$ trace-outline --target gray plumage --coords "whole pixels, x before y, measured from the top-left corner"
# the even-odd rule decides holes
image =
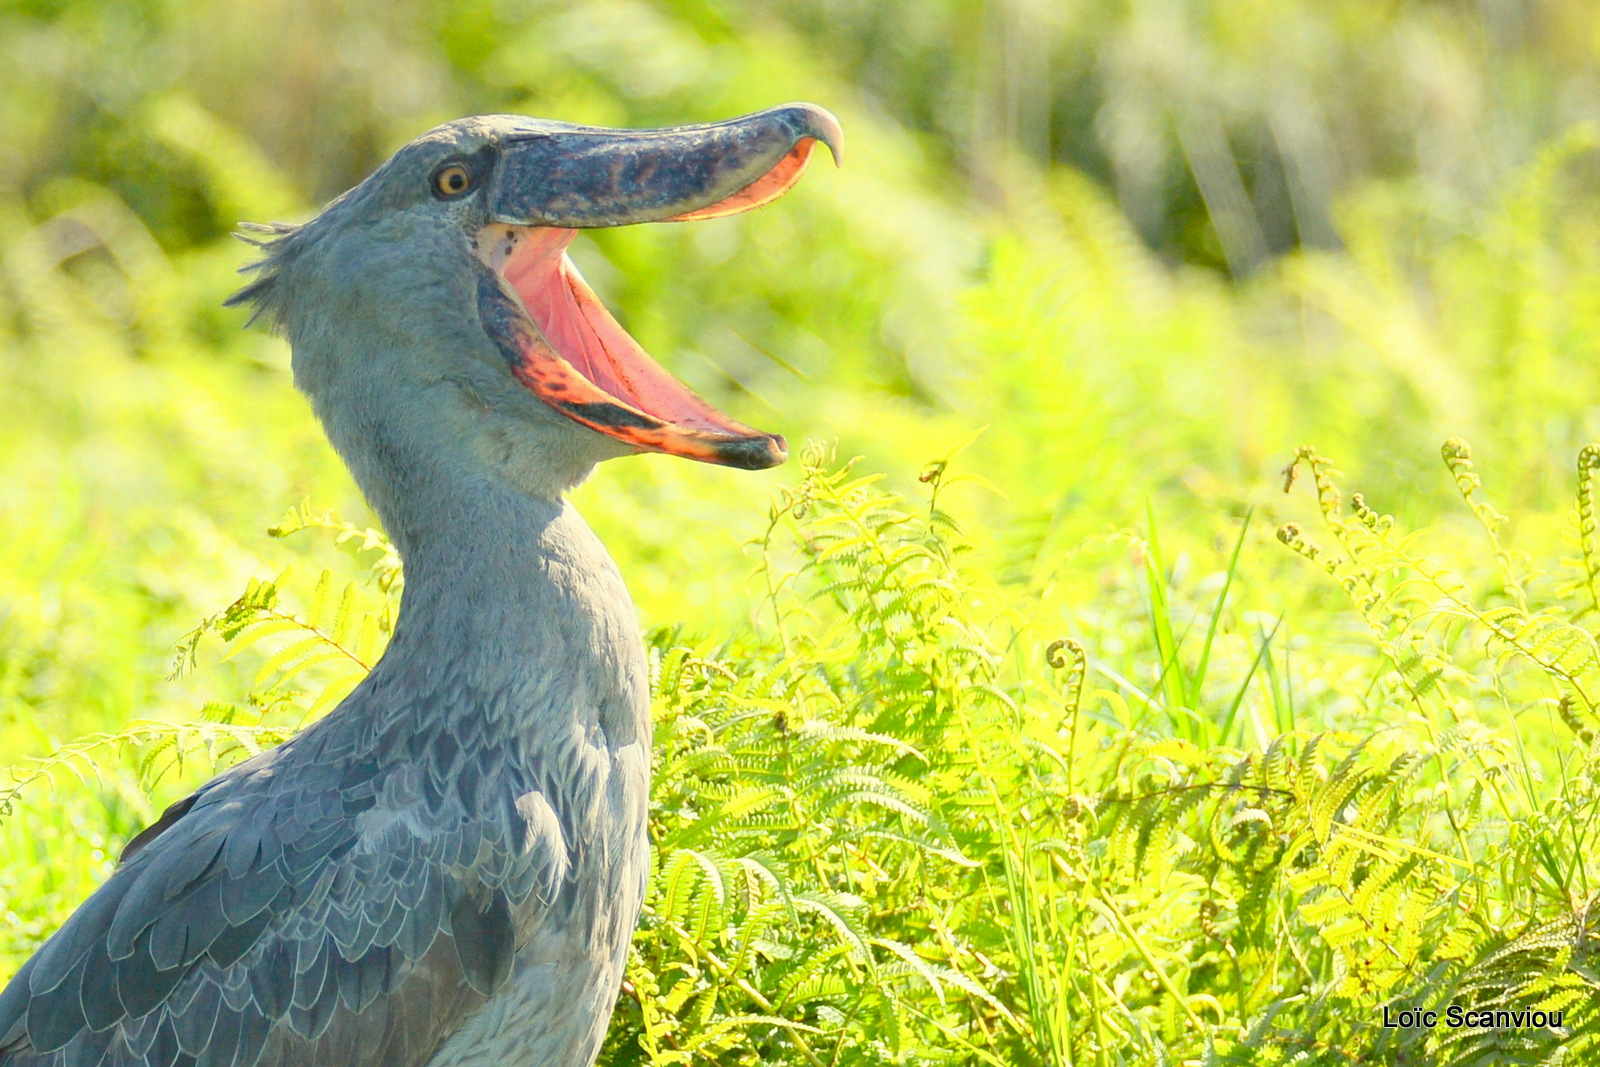
[[[627,592],[604,549],[561,495],[601,460],[647,447],[749,467],[782,457],[782,441],[709,416],[686,429],[650,405],[690,411],[677,393],[617,388],[611,402],[565,410],[559,390],[531,372],[545,332],[475,243],[487,227],[576,227],[646,221],[705,209],[758,182],[811,140],[837,147],[837,127],[821,110],[798,104],[721,124],[666,131],[604,131],[511,117],[461,120],[420,138],[304,228],[278,228],[254,281],[241,293],[289,335],[298,384],[404,556],[407,583],[396,631],[382,662],[334,712],[290,741],[213,779],[130,843],[119,868],[0,992],[0,1066],[248,1067],[291,1064],[585,1067],[598,1055],[645,890],[650,732],[645,659]],[[450,188],[456,165],[470,178],[461,196]]]

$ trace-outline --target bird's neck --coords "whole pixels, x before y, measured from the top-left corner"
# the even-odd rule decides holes
[[[497,480],[456,477],[431,481],[426,492],[405,495],[409,512],[385,515],[403,551],[406,584],[394,637],[371,681],[371,713],[395,717],[394,726],[427,731],[446,723],[519,743],[601,733],[609,747],[648,739],[646,666],[633,607],[613,561],[570,503],[527,495]]]

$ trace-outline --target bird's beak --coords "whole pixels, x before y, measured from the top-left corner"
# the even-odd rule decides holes
[[[575,421],[643,451],[663,452],[751,470],[773,466],[787,458],[784,438],[743,426],[701,399],[661,367],[621,327],[580,277],[565,250],[578,229],[713,218],[755,208],[781,195],[801,177],[819,140],[840,158],[843,137],[834,116],[812,104],[791,104],[720,123],[656,130],[559,127],[509,139],[487,195],[491,222],[477,234],[477,256],[486,266],[479,288],[479,316],[522,382],[550,406]]]

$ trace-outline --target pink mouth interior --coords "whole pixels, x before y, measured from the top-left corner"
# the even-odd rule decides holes
[[[495,234],[497,240],[512,244],[500,272],[517,293],[531,319],[557,354],[592,384],[628,406],[678,427],[721,435],[747,436],[752,431],[722,414],[688,389],[651,358],[614,318],[581,277],[565,250],[577,234],[576,229],[504,227]]]

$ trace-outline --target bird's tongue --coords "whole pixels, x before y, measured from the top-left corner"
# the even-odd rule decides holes
[[[704,401],[653,360],[612,316],[582,278],[565,251],[577,232],[568,228],[495,226],[488,227],[479,237],[479,256],[513,288],[537,332],[518,331],[508,353],[519,380],[554,408],[582,424],[645,451],[663,452],[725,465],[760,468],[782,463],[787,451],[782,437],[765,434],[739,423]]]

